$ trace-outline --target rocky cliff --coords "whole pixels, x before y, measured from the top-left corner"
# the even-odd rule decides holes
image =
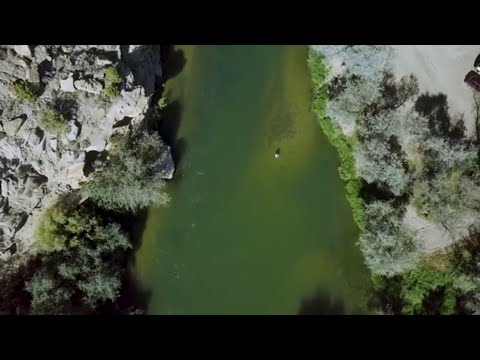
[[[99,169],[108,157],[108,151],[112,135],[116,133],[124,134],[140,128],[150,107],[153,93],[162,77],[159,46],[129,45],[68,45],[54,46],[32,45],[0,46],[0,274],[4,275],[18,266],[27,255],[35,253],[34,231],[38,220],[44,209],[54,202],[60,194],[79,188]],[[174,167],[169,147],[165,147],[169,150],[159,160],[158,170],[164,178],[172,178]],[[109,72],[116,76],[116,80],[109,79]],[[55,121],[60,122],[60,126],[50,126]]]

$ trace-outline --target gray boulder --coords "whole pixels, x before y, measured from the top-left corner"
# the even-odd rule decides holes
[[[175,169],[175,165],[172,157],[171,150],[170,146],[166,146],[165,151],[163,151],[159,159],[155,162],[153,166],[153,170],[160,178],[165,179],[172,179],[174,174]]]
[[[68,123],[68,132],[66,136],[69,141],[73,141],[76,140],[79,134],[80,129],[79,128],[74,120],[73,120]]]
[[[19,117],[5,122],[3,125],[4,130],[7,135],[8,136],[12,137],[16,136],[18,132],[24,123],[25,121],[23,118]]]
[[[30,49],[28,45],[14,45],[13,48],[16,53],[21,56],[31,58],[32,56],[31,50]]]
[[[82,79],[74,82],[74,85],[77,90],[80,90],[85,91],[89,93],[96,94],[100,94],[103,88],[103,87],[102,83],[94,79],[90,79],[86,80],[87,79]]]

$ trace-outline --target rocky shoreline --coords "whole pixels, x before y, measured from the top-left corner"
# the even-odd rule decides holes
[[[37,253],[35,230],[45,210],[62,195],[81,188],[108,162],[112,136],[128,136],[147,127],[146,120],[152,113],[154,93],[162,79],[160,45],[14,45],[0,47],[0,259],[0,280],[14,273]],[[155,170],[162,179],[171,179],[175,168],[169,146],[165,146],[166,151],[162,153],[155,166]],[[56,118],[63,121],[59,130],[51,126]],[[116,76],[115,80],[111,80],[110,72]]]

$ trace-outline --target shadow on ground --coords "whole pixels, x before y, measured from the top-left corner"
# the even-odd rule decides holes
[[[429,127],[433,135],[440,137],[443,137],[454,143],[463,140],[465,131],[465,126],[463,118],[463,115],[456,119],[453,119],[449,113],[448,101],[446,95],[441,93],[435,94],[430,94],[427,92],[420,95],[416,100],[414,108],[418,113],[426,117],[429,122]]]

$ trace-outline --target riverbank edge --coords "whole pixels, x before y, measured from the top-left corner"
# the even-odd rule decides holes
[[[360,194],[361,186],[361,179],[356,175],[354,149],[357,142],[355,132],[349,137],[342,130],[327,114],[327,107],[329,100],[328,67],[324,55],[310,47],[307,61],[312,79],[312,110],[323,132],[332,146],[336,149],[340,163],[338,169],[340,177],[345,182],[346,197],[351,207],[354,220],[359,229],[359,236],[365,229],[364,201]],[[402,301],[398,298],[392,299],[398,294],[401,281],[397,277],[389,279],[374,273],[369,269],[374,292],[370,296],[369,302],[373,312],[377,314],[384,314],[381,303],[396,302],[397,313],[401,313],[401,306],[397,305]],[[439,268],[444,266],[449,260],[445,258],[445,250],[428,256],[425,263]],[[418,269],[414,268],[411,272],[421,278],[423,274],[422,268]],[[365,262],[365,256],[362,252],[362,257]]]
[[[341,179],[345,182],[346,196],[352,210],[353,218],[361,232],[365,227],[365,222],[363,214],[363,201],[360,195],[361,183],[356,174],[355,167],[355,159],[353,150],[356,140],[354,135],[349,138],[342,131],[326,114],[326,108],[328,101],[327,69],[323,56],[309,47],[308,65],[312,76],[313,90],[312,109],[321,128],[332,146],[334,146],[338,153],[340,164],[338,169]]]
[[[371,277],[374,289],[370,299],[373,312],[380,315],[395,315],[404,314],[408,315],[421,314],[438,314],[434,312],[429,313],[424,293],[437,290],[443,291],[443,303],[439,313],[443,315],[454,314],[479,314],[477,302],[477,287],[471,284],[471,279],[455,270],[458,261],[466,261],[458,258],[459,253],[464,254],[472,251],[463,239],[456,244],[427,253],[422,254],[414,266],[392,277],[384,276],[371,272]],[[354,219],[359,228],[361,234],[365,229],[366,218],[364,213],[365,203],[360,191],[362,184],[360,177],[356,175],[354,150],[359,143],[354,131],[351,136],[346,136],[341,129],[327,114],[327,107],[329,100],[328,68],[325,57],[310,46],[309,49],[308,64],[311,74],[313,86],[313,102],[312,109],[322,130],[330,142],[338,152],[340,162],[339,173],[341,177],[345,182],[346,195],[352,209]],[[471,234],[473,241],[471,245],[474,250],[480,246],[480,241]]]
[[[352,217],[359,230],[359,235],[365,229],[364,202],[360,194],[361,184],[360,178],[356,176],[355,164],[354,147],[357,141],[355,134],[349,137],[342,132],[342,131],[326,113],[326,109],[329,95],[327,78],[328,76],[328,71],[323,55],[309,47],[308,57],[307,61],[312,80],[312,110],[318,123],[329,142],[336,150],[340,164],[338,170],[340,177],[344,182],[346,197],[352,211]],[[369,275],[372,282],[371,287],[372,290],[377,287],[378,281],[368,268]],[[372,300],[370,295],[366,295],[365,302],[368,308],[371,306]],[[365,259],[363,252],[360,256]],[[354,241],[358,243],[358,238]]]

